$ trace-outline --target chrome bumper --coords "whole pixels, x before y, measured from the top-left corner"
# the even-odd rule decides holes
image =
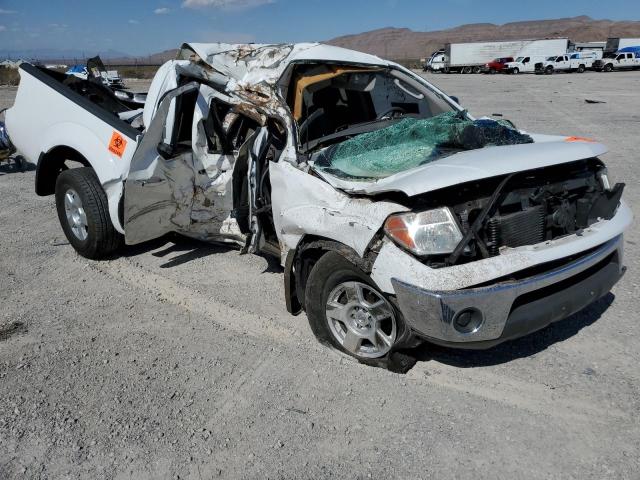
[[[442,344],[454,344],[461,348],[488,348],[501,342],[528,334],[575,313],[606,294],[624,273],[625,269],[622,265],[622,234],[591,252],[570,263],[543,273],[519,280],[506,282],[484,287],[450,291],[432,291],[424,290],[394,278],[392,282],[400,310],[411,329],[418,335]]]

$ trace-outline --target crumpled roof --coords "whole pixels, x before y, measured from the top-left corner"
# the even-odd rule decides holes
[[[279,44],[266,44],[186,43],[182,45],[177,59],[188,60],[194,52],[208,65],[218,72],[241,84],[248,85],[265,83],[275,84],[291,62],[310,60],[317,60],[329,62],[351,63],[386,66],[390,63],[375,56],[346,49],[339,47],[315,43]]]

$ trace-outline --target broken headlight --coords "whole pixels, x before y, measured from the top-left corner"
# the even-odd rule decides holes
[[[386,234],[399,245],[419,256],[445,254],[452,253],[462,239],[462,234],[449,208],[446,207],[417,213],[408,213],[393,215],[386,220],[384,228]]]

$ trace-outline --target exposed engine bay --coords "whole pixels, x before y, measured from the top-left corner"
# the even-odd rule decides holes
[[[590,159],[569,164],[528,171],[517,174],[449,187],[417,199],[410,206],[415,210],[447,205],[453,212],[464,238],[453,253],[425,258],[425,263],[432,267],[445,267],[500,255],[502,249],[531,245],[577,233],[598,221],[611,219],[617,210],[625,184],[619,183],[610,188],[604,167],[598,159]]]

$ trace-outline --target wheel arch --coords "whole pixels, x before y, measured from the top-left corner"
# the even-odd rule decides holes
[[[290,314],[297,315],[304,309],[304,298],[306,283],[312,268],[322,256],[329,252],[336,252],[362,270],[365,274],[370,274],[379,250],[378,246],[381,242],[381,232],[374,237],[365,252],[364,256],[360,256],[353,248],[335,240],[320,236],[307,234],[301,238],[296,248],[290,250],[285,258],[285,268],[284,275],[286,307]]]
[[[77,150],[71,147],[63,145],[58,145],[40,154],[37,163],[35,181],[35,193],[40,196],[47,196],[55,193],[55,186],[57,179],[61,172],[69,168],[66,164],[67,161],[73,161],[82,164],[83,166],[93,168],[87,158]]]

